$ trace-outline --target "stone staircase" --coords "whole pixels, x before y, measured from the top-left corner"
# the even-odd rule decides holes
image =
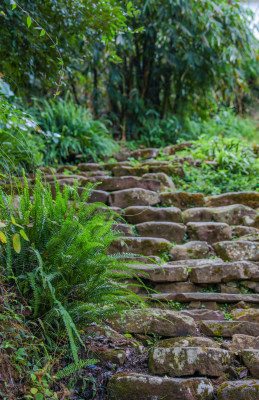
[[[126,283],[147,302],[147,310],[133,310],[109,324],[119,333],[130,335],[138,342],[140,351],[148,351],[148,369],[144,373],[122,370],[111,378],[108,384],[109,398],[119,400],[259,400],[259,192],[248,192],[228,193],[216,196],[206,197],[201,193],[186,193],[175,189],[174,177],[184,177],[183,163],[187,162],[200,168],[201,160],[195,160],[191,157],[177,157],[176,152],[190,145],[186,143],[165,148],[164,153],[168,154],[168,160],[158,161],[159,149],[145,149],[117,155],[118,162],[98,164],[92,163],[61,167],[55,172],[59,184],[73,184],[75,180],[79,182],[79,193],[87,183],[101,182],[90,198],[90,202],[101,201],[124,218],[113,227],[121,232],[121,240],[114,243],[110,251],[114,253],[121,252],[140,254],[139,258],[132,262],[132,279],[128,279]],[[146,337],[155,337],[154,346],[146,346]],[[46,174],[46,180],[53,184],[53,176]],[[64,174],[65,169],[71,171],[71,175]],[[138,279],[145,285],[140,287]]]

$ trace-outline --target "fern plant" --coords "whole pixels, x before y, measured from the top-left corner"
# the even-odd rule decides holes
[[[127,264],[120,259],[126,257],[122,255],[109,255],[108,251],[112,242],[118,238],[119,233],[113,230],[114,216],[108,208],[100,212],[100,203],[86,205],[87,199],[91,193],[93,187],[87,187],[80,200],[76,188],[64,187],[62,192],[56,182],[56,191],[54,200],[50,185],[43,183],[39,171],[36,177],[36,183],[34,188],[30,188],[24,175],[25,186],[20,189],[19,199],[15,201],[13,195],[7,195],[0,189],[0,238],[2,245],[0,256],[1,265],[6,265],[6,273],[7,279],[13,279],[17,282],[19,290],[33,310],[29,318],[33,321],[38,321],[42,327],[49,343],[53,344],[57,337],[64,335],[69,339],[70,345],[75,362],[78,362],[78,346],[82,342],[79,330],[91,322],[100,322],[114,315],[133,304],[141,304],[140,298],[126,288],[119,280],[129,275]]]
[[[112,139],[106,126],[102,121],[93,119],[89,111],[82,107],[74,103],[69,94],[63,99],[35,100],[34,107],[29,110],[35,116],[45,133],[45,141],[46,145],[45,154],[45,160],[47,164],[52,163],[76,162],[78,154],[81,160],[87,160],[92,159],[96,162],[99,157],[106,156],[110,156],[119,150],[117,143]]]

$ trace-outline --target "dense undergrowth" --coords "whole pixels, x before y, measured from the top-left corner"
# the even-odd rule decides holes
[[[32,398],[38,400],[45,398],[59,398],[49,392],[54,380],[50,376],[62,377],[97,361],[85,359],[81,361],[78,355],[79,349],[84,347],[81,330],[92,322],[100,323],[110,317],[135,304],[142,305],[141,300],[121,283],[119,279],[127,277],[127,263],[121,260],[125,255],[108,255],[110,244],[120,236],[112,227],[114,215],[108,208],[100,211],[100,203],[95,203],[86,206],[86,202],[93,188],[86,188],[80,199],[76,188],[64,187],[62,193],[57,183],[54,192],[48,185],[43,183],[39,172],[36,177],[35,187],[31,190],[24,175],[24,184],[19,189],[19,196],[7,195],[0,190],[0,232],[1,250],[0,254],[1,268],[1,287],[7,288],[1,304],[4,310],[1,340],[1,357],[17,371],[12,374],[13,385],[17,385],[16,389],[24,391],[23,395],[17,398]],[[35,391],[28,393],[28,387],[22,389],[15,379],[30,382]],[[69,368],[59,371],[62,365],[58,361],[65,358],[71,364]],[[1,388],[2,392],[10,390],[11,381],[7,377],[6,388]],[[44,370],[41,376],[39,370]],[[38,375],[42,378],[39,382]],[[43,385],[43,377],[46,381]]]

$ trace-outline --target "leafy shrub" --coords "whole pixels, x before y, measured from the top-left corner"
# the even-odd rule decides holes
[[[111,316],[129,306],[131,302],[140,301],[133,293],[125,289],[123,285],[115,282],[113,278],[125,277],[127,266],[118,259],[123,256],[115,255],[108,255],[109,245],[120,235],[112,229],[114,218],[110,211],[97,212],[100,203],[85,206],[85,202],[91,193],[91,189],[86,189],[80,201],[76,188],[64,187],[62,194],[59,187],[56,183],[56,196],[54,200],[50,186],[43,184],[38,172],[35,188],[31,189],[31,193],[25,178],[25,187],[21,189],[21,193],[19,197],[19,206],[14,204],[13,197],[0,192],[0,210],[1,226],[0,239],[2,243],[2,251],[0,255],[1,265],[6,265],[7,278],[14,279],[17,283],[20,291],[34,311],[28,318],[40,322],[49,343],[52,347],[58,337],[64,336],[69,338],[71,348],[74,359],[78,363],[77,349],[78,344],[82,342],[79,329],[92,322],[97,322]]]
[[[246,142],[233,138],[219,136],[217,137],[210,137],[204,136],[199,140],[193,142],[193,147],[185,153],[189,153],[196,159],[208,160],[217,162],[216,166],[207,165],[203,163],[201,168],[193,167],[186,163],[184,167],[185,171],[185,179],[178,179],[177,185],[184,190],[195,192],[202,192],[206,195],[215,195],[227,192],[232,192],[246,190],[259,190],[258,180],[259,170],[259,161],[252,149]]]
[[[23,168],[30,170],[41,164],[42,158],[41,150],[43,145],[42,138],[38,135],[40,130],[30,116],[16,108],[5,100],[0,99],[0,153],[1,159],[0,164],[3,170],[15,170]]]
[[[106,156],[110,156],[118,151],[118,146],[114,140],[109,136],[109,132],[106,126],[102,121],[93,119],[89,111],[73,102],[67,95],[65,99],[35,100],[34,107],[29,110],[36,118],[40,126],[45,131],[45,141],[46,145],[45,152],[45,160],[46,164],[55,163],[75,162],[80,155],[80,160],[87,160],[92,159],[97,162],[98,157]]]
[[[187,118],[183,119],[176,115],[161,120],[154,112],[148,112],[142,123],[142,127],[139,129],[140,143],[146,145],[144,146],[164,147],[171,144],[174,144],[182,140],[195,140],[204,136],[208,137],[225,136],[239,139],[243,139],[249,142],[259,143],[258,127],[255,120],[248,118],[242,118],[235,115],[234,110],[230,108],[221,110],[209,119],[205,120],[194,118]]]

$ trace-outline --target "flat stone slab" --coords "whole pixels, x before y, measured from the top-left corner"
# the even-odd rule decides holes
[[[230,225],[239,225],[243,224],[243,219],[245,216],[254,217],[257,215],[255,210],[249,207],[239,204],[232,205],[219,207],[209,207],[195,208],[184,210],[183,215],[184,223],[193,222],[210,222],[212,221],[222,223],[226,223]]]
[[[205,199],[203,194],[199,193],[190,193],[179,191],[175,191],[177,192],[169,192],[161,193],[160,200],[161,204],[171,205],[179,208],[183,210],[188,208],[195,207],[200,207],[204,206]]]
[[[204,348],[205,347],[216,348],[220,348],[220,344],[213,340],[209,338],[203,337],[185,337],[183,338],[173,338],[161,340],[158,343],[158,347],[160,348],[164,348],[185,347],[200,347]]]
[[[156,255],[160,255],[165,252],[169,250],[171,246],[172,246],[170,242],[165,239],[160,238],[140,237],[123,237],[123,240],[118,240],[113,242],[109,249],[109,254],[120,253],[133,253],[139,255],[149,256]]]
[[[152,373],[158,375],[162,375],[166,374],[172,377],[192,376],[193,375],[217,377],[223,375],[226,368],[235,358],[226,350],[215,348],[203,347],[185,347],[163,348],[157,347],[150,350],[149,361],[149,368]]]
[[[244,191],[242,192],[235,192],[227,193],[215,196],[206,197],[205,201],[207,207],[212,207],[225,206],[233,204],[242,204],[249,207],[254,208],[258,208],[259,206],[259,192],[248,191]]]
[[[206,242],[198,241],[190,241],[185,244],[181,245],[176,245],[171,248],[170,252],[170,256],[171,260],[177,260],[198,259],[203,259],[201,258],[207,259],[214,254],[213,248]]]
[[[154,158],[158,157],[159,153],[159,149],[153,148],[144,148],[146,149],[142,149],[136,150],[131,152],[131,157],[132,157],[138,160],[141,159],[147,159]]]
[[[128,236],[126,237],[134,236],[134,232],[132,227],[130,225],[119,223],[114,223],[113,225],[112,223],[112,228],[116,231],[121,233],[121,236]]]
[[[214,388],[210,380],[205,378],[195,378],[183,379],[164,377],[160,377],[134,373],[120,373],[111,378],[108,384],[108,392],[110,400],[212,400],[214,392]]]
[[[77,165],[77,169],[80,171],[91,171],[98,170],[102,169],[102,166],[98,163],[81,163]]]
[[[156,192],[138,188],[128,189],[117,191],[110,193],[109,198],[109,205],[122,208],[125,208],[133,205],[138,206],[147,206],[157,204],[159,201],[159,196]]]
[[[135,227],[139,235],[147,237],[164,238],[171,242],[182,243],[185,235],[185,225],[172,222],[144,222],[139,224],[135,225]]]
[[[119,317],[110,321],[112,327],[120,332],[127,333],[151,334],[152,333],[162,336],[173,337],[190,335],[192,336],[196,334],[196,323],[192,318],[182,315],[178,312],[169,310],[155,309],[149,309],[145,310],[135,310],[126,312],[122,317]]]
[[[230,303],[236,303],[242,301],[252,303],[259,303],[259,294],[236,294],[214,293],[180,293],[182,294],[174,293],[166,293],[164,294],[152,294],[151,297],[158,300],[163,301],[167,301],[169,300],[186,303],[187,302],[197,301],[202,302],[209,302]]]
[[[189,274],[191,282],[196,283],[213,283],[228,282],[234,280],[252,280],[259,281],[259,270],[258,266],[254,263],[246,261],[238,261],[234,262],[224,262],[212,264],[205,265],[198,267],[193,267]]]
[[[205,241],[211,244],[221,241],[230,240],[232,239],[232,230],[230,226],[226,223],[212,222],[189,222],[187,225],[187,231],[189,238],[193,241],[197,240],[201,241]]]
[[[141,176],[148,172],[149,172],[149,170],[148,166],[133,167],[129,166],[117,166],[112,169],[112,172],[115,177],[130,176]]]
[[[186,281],[188,277],[188,267],[179,265],[180,266],[175,266],[167,264],[162,264],[164,265],[159,266],[155,264],[144,265],[132,264],[132,267],[136,272],[138,276],[149,280],[153,282],[179,282]]]
[[[171,189],[176,191],[175,186],[171,178],[166,174],[162,172],[158,172],[156,173],[148,173],[143,175],[142,178],[145,179],[153,179],[158,180],[161,182],[163,191],[164,190],[168,190],[169,187]]]
[[[157,179],[140,179],[136,177],[132,176],[118,177],[112,177],[106,176],[102,177],[98,176],[94,176],[90,178],[89,177],[88,182],[93,182],[91,183],[99,182],[98,189],[107,191],[111,192],[112,191],[118,191],[133,188],[141,188],[146,190],[157,191],[161,190],[162,186],[161,182]]]
[[[196,321],[209,320],[216,320],[220,321],[225,320],[225,316],[224,315],[221,311],[217,310],[217,311],[206,309],[190,309],[188,310],[183,310],[182,309],[181,314],[188,316],[192,318]]]
[[[108,200],[108,193],[104,191],[98,190],[93,190],[92,194],[91,195],[88,200],[88,203],[99,202],[106,204],[107,204]],[[78,192],[80,193],[80,188],[78,188]]]
[[[162,208],[143,206],[134,206],[125,208],[125,217],[129,223],[133,224],[137,224],[139,223],[156,221],[157,222],[173,222],[178,223],[182,222],[181,210],[179,208],[173,207]]]
[[[216,254],[226,261],[236,261],[240,260],[259,261],[259,242],[243,241],[224,241],[222,242],[218,242],[213,245]]]
[[[238,321],[245,321],[254,322],[259,324],[259,309],[255,308],[247,308],[243,309],[237,308],[239,309],[232,310],[231,313],[233,320]]]
[[[241,334],[234,334],[232,338],[232,341],[230,345],[230,349],[233,351],[248,349],[252,349],[259,350],[259,336],[257,337]]]
[[[230,381],[226,382],[219,386],[217,393],[217,400],[259,400],[259,381],[254,379],[249,380],[242,380],[230,382]]]
[[[212,337],[218,336],[219,337],[231,337],[236,334],[240,334],[252,336],[259,336],[259,324],[245,321],[202,321],[199,323],[200,331],[206,335]]]

